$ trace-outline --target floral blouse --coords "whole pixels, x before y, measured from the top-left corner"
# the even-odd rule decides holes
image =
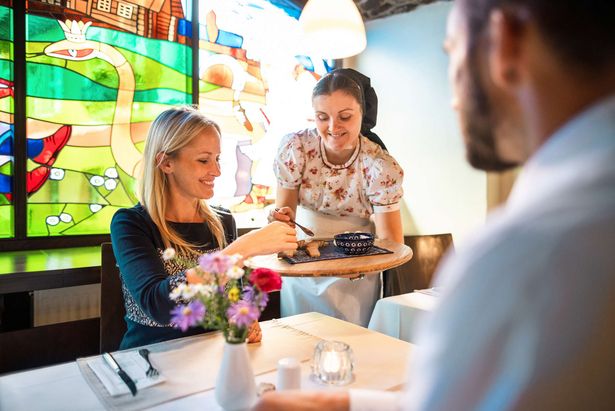
[[[367,218],[372,214],[398,210],[402,192],[403,170],[395,159],[379,146],[362,135],[360,141],[350,159],[344,165],[333,165],[327,159],[323,142],[315,129],[307,129],[302,131],[285,136],[280,145],[274,164],[274,171],[281,187],[289,189],[299,188],[299,204],[305,208],[335,216],[352,216]]]

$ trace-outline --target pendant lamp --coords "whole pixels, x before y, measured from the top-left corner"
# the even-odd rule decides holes
[[[303,32],[303,43],[307,54],[314,54],[326,59],[338,59],[352,56],[358,54],[366,48],[366,37],[364,24],[360,13],[352,0],[309,0],[305,5],[299,18],[299,24]]]

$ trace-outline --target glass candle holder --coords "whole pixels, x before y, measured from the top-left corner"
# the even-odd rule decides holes
[[[344,385],[352,382],[353,378],[354,359],[352,351],[347,343],[336,341],[323,341],[318,342],[315,348],[312,360],[312,377],[317,381],[328,384],[335,385]]]

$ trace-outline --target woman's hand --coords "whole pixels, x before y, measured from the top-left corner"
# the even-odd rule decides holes
[[[294,210],[289,207],[282,207],[278,208],[272,209],[268,217],[269,222],[278,221],[285,222],[294,227],[294,224],[289,221],[294,220],[295,214]]]
[[[258,321],[255,321],[250,327],[248,331],[247,340],[248,343],[256,343],[261,341],[262,337],[262,332]]]
[[[251,256],[272,254],[284,251],[297,250],[296,230],[287,224],[279,221],[275,221],[260,229],[251,231],[240,237],[224,249],[224,254],[228,255],[239,254],[246,258]]]

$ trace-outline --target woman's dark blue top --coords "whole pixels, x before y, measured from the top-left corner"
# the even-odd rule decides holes
[[[111,236],[114,252],[120,272],[126,311],[127,331],[123,338],[120,348],[125,349],[200,333],[206,331],[199,327],[192,328],[184,332],[170,325],[170,313],[176,303],[169,298],[169,292],[180,283],[185,281],[184,269],[188,268],[175,260],[165,261],[161,257],[165,248],[159,230],[143,207],[139,204],[131,208],[118,210],[111,221]],[[206,223],[179,223],[169,222],[172,228],[187,242],[197,245],[201,252],[213,251],[219,248]],[[223,224],[227,243],[234,241],[237,235],[235,220],[227,209],[212,208],[220,217]]]

